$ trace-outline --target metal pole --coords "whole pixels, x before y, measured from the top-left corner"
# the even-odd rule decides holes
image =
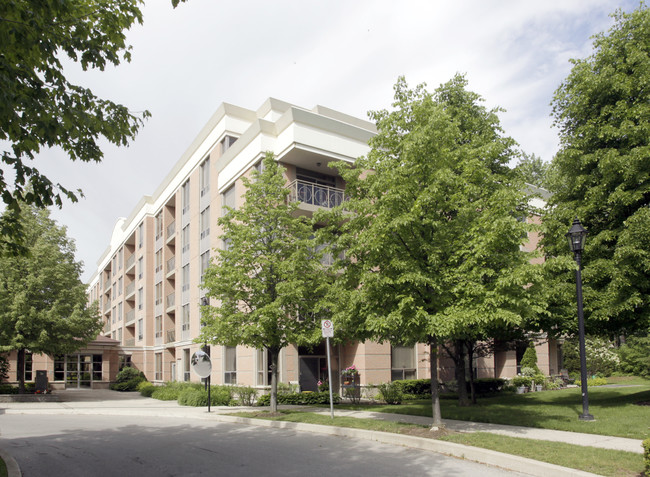
[[[583,412],[579,417],[579,420],[588,421],[594,420],[594,416],[589,413],[587,377],[586,360],[585,337],[584,325],[583,302],[582,292],[581,269],[581,252],[575,252],[575,259],[577,263],[576,277],[577,300],[579,335],[580,361],[581,365],[581,385]]]
[[[330,404],[331,418],[334,419],[333,402],[333,393],[332,388],[333,386],[331,369],[330,346],[329,336],[326,339],[328,370],[329,392]]]
[[[211,407],[210,409],[211,403],[211,388],[210,384],[211,380],[211,376],[209,376],[206,378],[206,382],[208,391],[208,413],[210,413]]]

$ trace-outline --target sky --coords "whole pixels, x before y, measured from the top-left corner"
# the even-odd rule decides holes
[[[402,75],[411,87],[424,82],[431,91],[458,73],[465,74],[469,89],[481,95],[487,108],[504,108],[499,115],[505,133],[516,140],[523,151],[550,161],[559,148],[558,131],[554,129],[550,106],[554,92],[571,71],[570,59],[586,58],[592,51],[592,35],[608,30],[614,22],[609,14],[620,8],[628,13],[639,6],[638,2],[619,0],[547,0],[540,2],[513,0],[423,0],[419,1],[347,0],[258,0],[227,2],[212,0],[190,0],[173,10],[170,0],[149,0],[143,7],[144,24],[131,28],[126,39],[132,47],[132,61],[100,71],[83,72],[75,63],[65,62],[67,76],[74,82],[91,88],[96,95],[127,105],[131,111],[149,110],[152,114],[130,146],[119,148],[104,143],[104,160],[98,164],[73,163],[59,150],[43,150],[33,164],[55,181],[71,189],[82,188],[85,197],[75,204],[69,202],[51,214],[76,242],[78,260],[85,262],[83,280],[89,280],[109,242],[116,220],[129,215],[143,195],[151,195],[221,103],[225,102],[256,110],[269,96],[310,109],[318,104],[366,119],[368,111],[390,108],[395,80]]]

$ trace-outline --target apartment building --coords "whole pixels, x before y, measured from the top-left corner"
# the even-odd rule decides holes
[[[241,179],[258,166],[266,151],[272,151],[284,168],[291,199],[299,202],[299,213],[311,214],[319,208],[340,205],[344,194],[344,182],[328,164],[340,160],[352,162],[369,151],[368,141],[376,132],[374,124],[321,106],[307,109],[270,98],[255,111],[228,104],[221,105],[154,193],[141,199],[128,217],[118,219],[106,250],[100,258],[88,288],[89,302],[98,302],[104,326],[101,335],[86,348],[72,355],[55,357],[29,356],[28,370],[47,370],[50,382],[59,387],[106,387],[124,364],[128,363],[140,370],[154,383],[169,381],[198,381],[198,377],[191,372],[190,357],[202,344],[192,342],[201,329],[200,305],[208,300],[200,284],[215,250],[224,246],[216,219],[224,213],[224,206],[236,207],[241,204],[244,189]],[[429,377],[428,350],[425,345],[405,347],[367,342],[335,346],[332,355],[334,387],[338,388],[339,371],[353,364],[360,370],[362,384],[385,382],[396,379]],[[267,352],[242,346],[228,347],[212,345],[212,384],[241,384],[266,388],[270,383]],[[281,351],[279,373],[280,381],[300,384],[302,390],[316,390],[316,382],[328,376],[325,343],[313,350],[292,346]],[[518,359],[517,350],[505,350],[491,357],[479,359],[474,365],[479,377],[515,376]],[[541,342],[538,347],[541,368],[549,374],[559,372],[557,350],[554,343]],[[454,365],[442,360],[442,377],[452,379]],[[537,238],[531,237],[530,247],[536,247]]]

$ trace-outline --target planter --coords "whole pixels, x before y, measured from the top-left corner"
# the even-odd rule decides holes
[[[543,385],[536,385],[535,387],[537,392],[539,392],[543,390]]]
[[[518,386],[517,389],[516,393],[518,394],[522,394],[527,392],[528,388],[525,386]]]

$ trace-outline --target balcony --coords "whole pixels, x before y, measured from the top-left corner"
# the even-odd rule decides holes
[[[175,234],[176,228],[175,221],[173,221],[167,226],[166,231],[166,243],[169,244],[173,243],[175,238]]]
[[[166,263],[166,278],[169,278],[174,274],[175,270],[175,256],[172,256]]]
[[[125,272],[128,275],[134,275],[135,271],[135,261],[136,257],[134,252],[126,261]]]
[[[166,304],[166,312],[169,313],[174,312],[175,300],[175,294],[173,291],[171,294],[167,295],[165,300]]]
[[[176,340],[175,334],[175,330],[168,330],[166,333],[166,343],[174,343]]]
[[[130,325],[135,324],[135,310],[131,310],[127,312],[125,316],[125,326],[129,326]]]
[[[136,284],[134,280],[133,282],[132,282],[126,286],[125,291],[125,299],[131,301],[135,299],[135,286]]]
[[[124,346],[127,347],[131,347],[135,346],[135,338],[124,339]]]
[[[344,190],[300,180],[296,180],[287,185],[290,190],[289,199],[291,202],[297,201],[308,210],[314,210],[318,207],[325,208],[331,208],[339,206],[345,201],[345,197]]]

